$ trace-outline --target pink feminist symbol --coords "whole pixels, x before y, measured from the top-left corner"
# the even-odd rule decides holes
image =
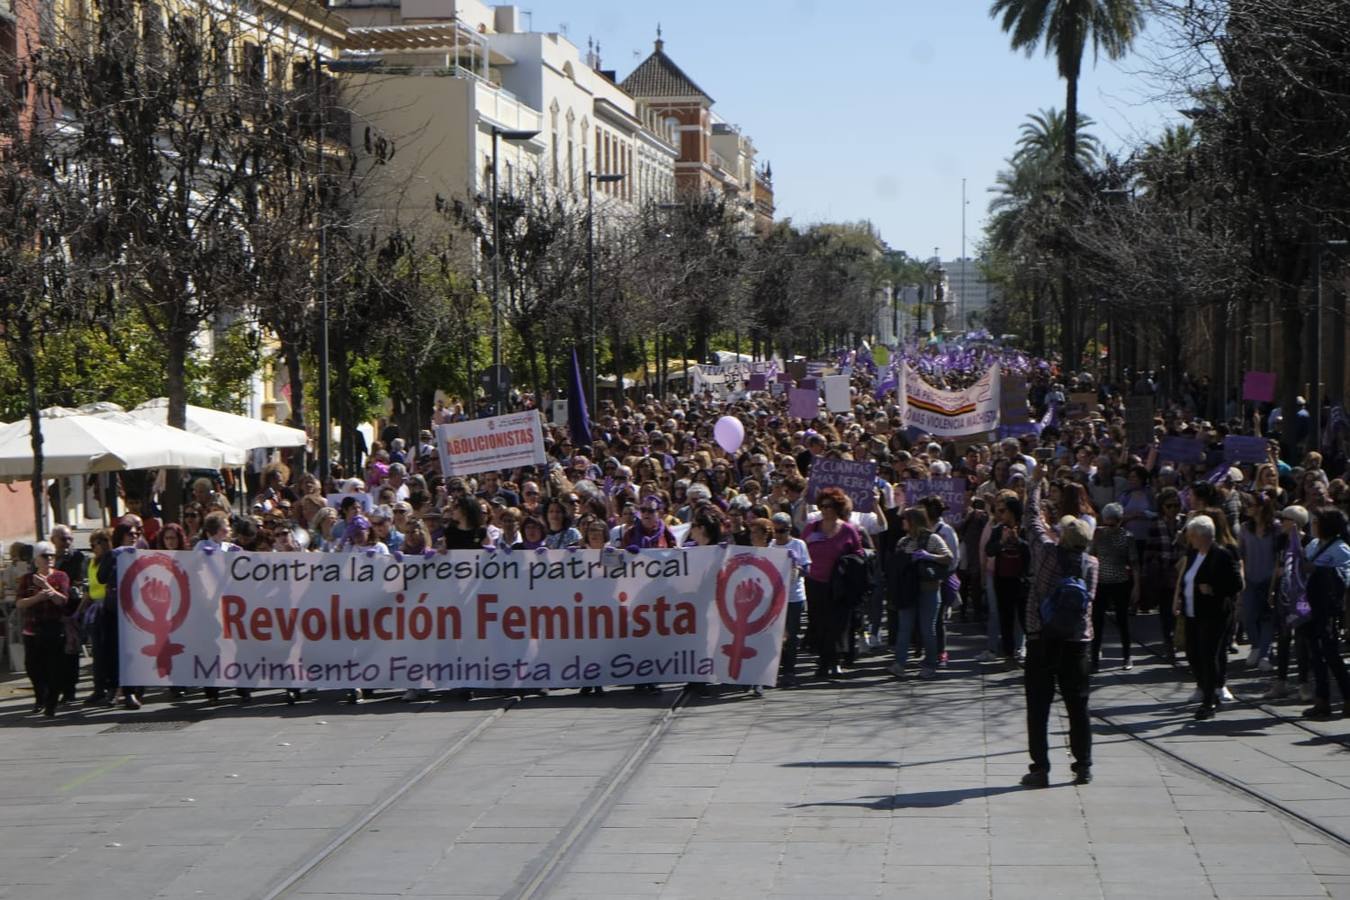
[[[729,659],[729,673],[732,679],[740,679],[743,660],[757,657],[758,651],[747,645],[747,638],[767,628],[781,614],[786,602],[786,594],[782,580],[775,568],[766,560],[746,555],[737,557],[719,574],[717,600],[719,614],[724,624],[732,633],[732,642],[719,648]],[[731,574],[745,564],[759,570],[768,576],[773,595],[763,614],[757,618],[750,618],[764,597],[764,588],[758,580],[744,580],[738,584],[729,610],[726,596]]]
[[[186,619],[189,610],[188,581],[186,575],[172,561],[160,556],[147,556],[136,560],[122,577],[120,591],[120,604],[125,614],[138,628],[151,636],[153,641],[139,650],[142,654],[155,659],[157,674],[163,678],[172,672],[173,657],[182,653],[185,647],[170,640],[171,635]],[[144,579],[137,592],[132,589],[136,586],[136,577],[143,569],[152,567],[168,567],[178,585],[180,598],[177,611],[173,611],[173,592],[169,583],[161,578],[151,576]],[[138,607],[136,594],[149,615],[145,616]]]

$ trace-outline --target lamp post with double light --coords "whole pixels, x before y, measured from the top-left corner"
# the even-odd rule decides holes
[[[498,161],[499,139],[515,142],[525,142],[534,139],[540,132],[536,130],[506,130],[493,126],[491,130],[492,142],[491,167],[491,206],[493,243],[492,247],[493,369],[491,380],[491,398],[496,415],[502,413],[502,366],[501,309],[499,288],[500,274],[500,229],[499,220]]]
[[[589,408],[593,416],[598,414],[598,378],[597,327],[595,297],[594,222],[594,187],[595,183],[608,184],[618,183],[627,177],[623,174],[606,174],[587,172],[588,203],[587,208],[587,239],[588,285],[587,294],[590,324],[589,346],[590,386]],[[622,388],[621,383],[617,387],[621,392]]]
[[[332,430],[330,384],[328,254],[328,224],[326,220],[326,205],[325,166],[327,130],[324,115],[326,104],[321,88],[320,73],[322,69],[340,72],[368,72],[376,70],[384,61],[377,57],[356,60],[347,60],[327,58],[316,52],[310,74],[317,127],[316,141],[319,229],[319,259],[318,288],[320,311],[320,324],[318,337],[319,383],[318,476],[326,491],[331,465],[331,434]]]

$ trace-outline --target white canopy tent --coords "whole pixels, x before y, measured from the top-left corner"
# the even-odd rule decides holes
[[[173,467],[215,469],[229,465],[220,449],[182,432],[140,428],[119,421],[60,407],[42,410],[43,476],[53,478],[123,470]],[[29,420],[0,426],[0,479],[32,478],[33,458]]]
[[[149,439],[197,446],[206,451],[220,454],[221,465],[207,467],[215,469],[242,466],[247,462],[247,451],[243,448],[184,430],[175,428],[146,418],[133,416],[116,404],[101,402],[80,407],[79,412],[137,429]]]
[[[245,450],[278,447],[300,447],[308,444],[305,431],[260,420],[196,406],[188,405],[186,409],[185,431]],[[134,408],[128,415],[163,425],[167,424],[168,398],[156,398]]]

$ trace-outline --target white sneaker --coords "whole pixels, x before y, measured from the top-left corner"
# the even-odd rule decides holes
[[[1248,655],[1246,660],[1246,664],[1248,667],[1252,667],[1256,666],[1260,659],[1260,652],[1258,648],[1253,648]]]
[[[986,649],[980,653],[975,657],[978,662],[983,662],[985,663],[997,661],[999,657],[992,652]]]
[[[1193,691],[1189,697],[1187,703],[1197,703],[1203,701],[1203,693],[1197,686]]]
[[[1234,696],[1226,686],[1220,687],[1219,695],[1220,699],[1225,702],[1231,702],[1235,700]]]
[[[1258,663],[1258,669],[1262,672],[1271,672],[1275,667],[1268,657],[1262,657]]]

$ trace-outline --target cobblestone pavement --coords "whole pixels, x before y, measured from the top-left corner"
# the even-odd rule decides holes
[[[505,897],[818,898],[824,897],[1067,898],[1350,897],[1350,760],[1345,719],[1304,729],[1258,706],[1234,704],[1209,723],[1192,723],[1180,672],[1153,660],[1119,672],[1107,667],[1094,683],[1096,783],[1074,788],[1062,749],[1063,722],[1052,721],[1055,768],[1050,789],[1029,792],[1015,785],[1027,765],[1020,673],[958,661],[932,681],[895,681],[874,656],[839,682],[754,697],[731,688],[668,713],[675,691],[653,698],[616,690],[592,699],[574,695],[403,703],[391,697],[350,707],[330,692],[289,708],[272,692],[246,706],[152,703],[138,713],[65,711],[52,723],[31,717],[21,690],[0,703],[8,765],[0,789],[0,897],[23,898]],[[968,660],[974,647],[957,639],[952,656]],[[1238,694],[1254,687],[1234,672]]]

